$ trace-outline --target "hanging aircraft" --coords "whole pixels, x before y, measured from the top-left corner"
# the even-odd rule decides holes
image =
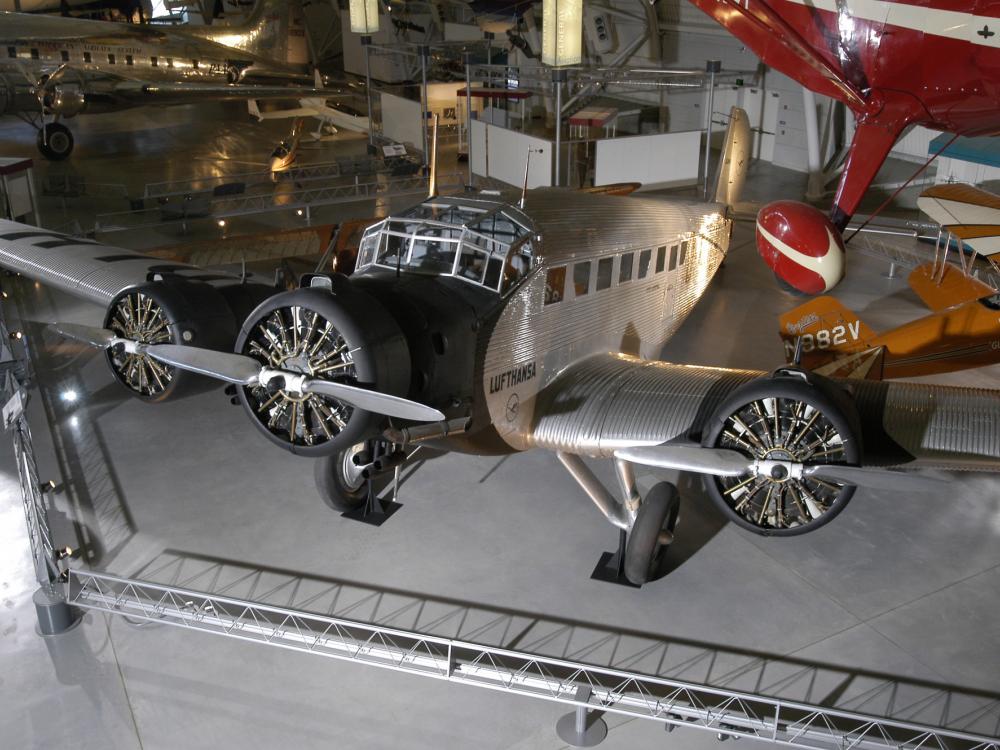
[[[756,532],[781,536],[811,531],[839,514],[859,486],[910,490],[927,487],[926,479],[884,467],[1000,468],[1000,432],[959,429],[974,414],[993,424],[1000,416],[1000,393],[896,383],[857,383],[850,392],[836,382],[790,367],[767,373],[655,361],[656,355],[695,305],[727,254],[733,223],[731,211],[743,183],[751,141],[746,113],[733,110],[714,201],[706,203],[540,188],[509,196],[487,191],[451,197],[436,195],[433,173],[429,198],[366,229],[354,275],[306,274],[298,290],[275,294],[187,266],[164,266],[144,255],[17,224],[0,221],[0,265],[107,307],[103,327],[58,323],[60,333],[103,350],[116,379],[143,401],[166,401],[205,376],[228,382],[258,433],[293,454],[315,458],[318,485],[326,503],[343,511],[366,503],[366,479],[399,464],[415,442],[473,454],[500,454],[537,448],[552,451],[612,525],[626,533],[625,574],[637,584],[659,576],[677,517],[677,488],[663,481],[641,496],[634,477],[637,465],[702,472],[710,495],[731,521]],[[596,478],[583,458],[615,460],[620,500]],[[259,294],[262,302],[245,317],[240,309]]]
[[[766,205],[758,215],[757,249],[778,278],[802,292],[813,295],[828,291],[842,278],[845,260],[842,233],[896,140],[911,123],[968,136],[1000,133],[1000,18],[995,4],[960,0],[940,6],[891,0],[750,0],[690,0],[696,6],[714,18],[769,65],[816,92],[845,103],[857,119],[855,131],[829,216],[806,204],[784,201]]]
[[[297,1],[260,0],[245,24],[238,26],[160,27],[0,12],[0,114],[14,114],[38,130],[38,148],[47,159],[67,159],[73,148],[73,136],[62,120],[82,114],[115,111],[142,105],[172,105],[214,100],[299,99],[312,96],[331,97],[338,92],[312,88],[312,75],[306,66],[304,31]]]

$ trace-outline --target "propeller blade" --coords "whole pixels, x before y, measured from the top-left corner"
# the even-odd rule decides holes
[[[614,452],[616,457],[639,464],[661,468],[675,469],[719,476],[739,476],[747,473],[753,468],[753,463],[737,451],[689,445],[657,445],[655,446],[641,446],[619,449]]]
[[[834,482],[850,484],[876,490],[890,490],[896,492],[916,492],[947,491],[948,483],[943,480],[921,474],[869,467],[856,467],[832,464],[805,466],[803,475]]]
[[[105,328],[69,323],[56,323],[48,325],[49,329],[63,336],[98,348],[105,349],[112,345],[117,337],[115,333]]]
[[[261,370],[261,364],[253,358],[243,355],[201,348],[169,344],[157,344],[147,346],[143,349],[145,353],[157,360],[175,367],[240,385],[250,385],[258,381]]]
[[[410,400],[358,387],[325,380],[305,380],[302,386],[303,392],[323,394],[345,402],[359,409],[402,419],[425,422],[445,421],[446,416],[438,410]]]

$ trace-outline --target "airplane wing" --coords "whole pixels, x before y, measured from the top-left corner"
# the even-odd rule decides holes
[[[910,275],[908,281],[909,285],[931,311],[938,312],[965,303],[993,295],[997,292],[988,285],[966,274],[958,267],[952,264],[945,264],[943,273],[939,270],[933,276],[934,264],[928,263],[917,267]]]
[[[1000,253],[1000,196],[967,184],[955,183],[937,185],[922,192],[917,201],[918,207],[955,237],[967,243],[982,255],[990,256]]]
[[[105,245],[92,240],[74,237],[31,226],[0,219],[0,267],[4,268],[86,300],[107,306],[122,289],[145,282],[159,275],[170,274],[205,281],[235,278],[226,274],[206,274],[202,269],[188,264],[171,262],[126,249]]]
[[[104,94],[100,94],[103,101],[109,96],[123,103],[135,105],[147,104],[160,105],[180,104],[208,100],[294,99],[318,96],[333,96],[329,92],[308,87],[251,85],[245,84],[210,84],[146,82],[139,80],[124,80],[115,84]],[[92,95],[88,91],[84,97]],[[100,95],[95,91],[94,96]]]
[[[533,399],[528,446],[601,458],[613,457],[616,451],[668,443],[699,444],[721,405],[739,386],[767,373],[737,369],[688,366],[615,354],[597,355],[570,366]],[[892,381],[853,380],[850,385],[851,397],[859,413],[863,449],[862,466],[942,466],[995,471],[1000,467],[1000,431],[970,429],[969,424],[984,424],[1000,411],[1000,393],[994,390],[965,388]],[[514,419],[530,405],[523,399]]]
[[[712,17],[732,34],[750,47],[764,63],[777,69],[813,91],[842,101],[856,111],[864,109],[865,99],[858,87],[849,81],[842,70],[821,57],[808,42],[763,0],[756,0],[752,3],[735,0],[690,0],[694,5]]]

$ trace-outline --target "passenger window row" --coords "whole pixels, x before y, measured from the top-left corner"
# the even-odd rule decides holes
[[[617,285],[647,278],[650,274],[655,252],[655,262],[653,274],[659,274],[665,270],[672,271],[686,262],[689,243],[694,240],[685,240],[669,248],[669,267],[667,267],[667,245],[619,255]],[[572,280],[574,297],[586,296],[591,290],[591,277],[595,278],[594,291],[599,292],[612,287],[614,271],[614,256],[592,260],[580,261],[572,265]],[[562,265],[549,268],[547,273],[544,304],[548,305],[561,301],[564,297],[566,288],[567,266]],[[596,262],[596,273],[593,271]]]
[[[7,57],[14,60],[19,56],[16,46],[7,46]],[[91,51],[84,51],[82,57],[82,61],[89,64],[93,62],[93,57]],[[40,59],[40,54],[38,48],[30,48],[28,52],[31,59],[36,60]],[[64,50],[60,50],[59,54],[62,62],[70,62],[70,55],[68,51]],[[113,53],[107,53],[107,63],[113,65],[117,64],[117,56]],[[161,59],[152,55],[149,59],[151,67],[159,67]],[[174,62],[172,58],[163,58],[162,62],[164,66],[170,68],[174,67]],[[131,55],[126,55],[124,61],[126,65],[131,66],[135,64],[135,58]],[[199,69],[199,63],[196,59],[191,61],[192,68]]]

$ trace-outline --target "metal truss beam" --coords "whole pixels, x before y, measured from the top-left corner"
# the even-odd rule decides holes
[[[69,602],[74,606],[353,662],[597,710],[705,730],[725,736],[752,738],[789,746],[819,750],[887,749],[898,750],[1000,750],[1000,739],[807,704],[774,699],[752,693],[651,676],[393,628],[100,573],[72,570],[69,574]]]

